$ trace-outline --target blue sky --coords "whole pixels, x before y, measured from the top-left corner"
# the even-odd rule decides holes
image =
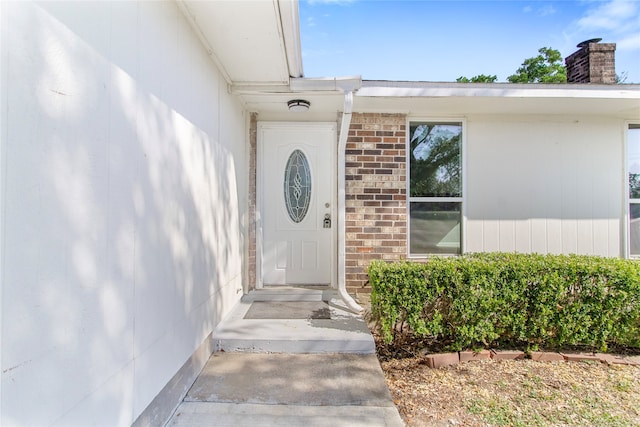
[[[602,42],[616,42],[616,74],[628,73],[626,83],[640,83],[640,0],[514,1],[496,0],[492,1],[378,0],[299,0],[301,39],[305,77],[316,77],[361,75],[366,80],[454,81],[461,76],[471,77],[480,74],[497,75],[498,81],[503,82],[528,58],[536,56],[539,48],[549,47],[559,50],[564,58],[577,50],[576,46],[579,42],[596,37],[603,38]]]

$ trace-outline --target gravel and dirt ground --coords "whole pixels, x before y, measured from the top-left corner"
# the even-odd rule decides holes
[[[381,362],[391,393],[401,415],[408,426],[634,426],[640,426],[640,366],[608,365],[595,362],[537,362],[529,360],[509,361],[475,361],[438,369],[431,369],[424,364],[424,357],[417,356],[406,358],[390,358]]]

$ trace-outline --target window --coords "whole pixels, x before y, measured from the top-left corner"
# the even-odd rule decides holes
[[[311,174],[308,160],[301,150],[297,149],[290,155],[285,167],[284,182],[284,198],[287,211],[291,220],[296,223],[300,223],[306,215],[311,201]]]
[[[409,255],[416,256],[435,254],[461,254],[461,225],[463,196],[462,173],[462,141],[463,127],[461,122],[410,122],[408,141],[408,159],[409,178],[408,187],[409,201],[408,205],[409,229]]]
[[[629,221],[628,225],[629,233],[629,255],[635,257],[640,257],[640,124],[631,124],[628,129],[627,148],[628,182],[629,191],[628,195],[629,199]]]

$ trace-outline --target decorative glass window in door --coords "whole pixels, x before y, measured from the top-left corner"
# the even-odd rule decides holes
[[[284,197],[287,211],[292,221],[299,224],[304,218],[308,211],[311,199],[311,190],[312,186],[310,168],[307,158],[301,150],[296,149],[291,154],[285,166],[284,189]]]

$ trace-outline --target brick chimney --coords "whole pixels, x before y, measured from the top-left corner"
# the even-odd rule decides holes
[[[615,55],[616,43],[599,43],[601,39],[597,38],[581,42],[576,46],[580,49],[565,59],[568,83],[581,83],[612,84],[616,84],[615,63]]]

